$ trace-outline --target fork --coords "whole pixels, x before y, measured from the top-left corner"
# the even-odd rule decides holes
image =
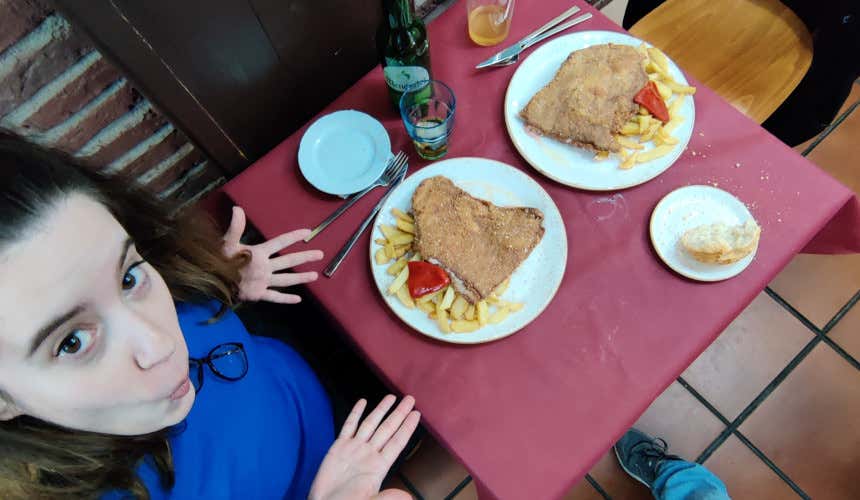
[[[323,230],[365,195],[377,187],[381,187],[388,186],[395,178],[402,164],[406,159],[406,154],[399,150],[397,155],[390,159],[385,169],[380,177],[372,184],[365,189],[352,196],[335,211],[319,224],[303,241],[307,243]]]
[[[326,277],[331,278],[360,237],[370,224],[397,185],[401,183],[405,177],[408,170],[407,156],[404,154],[401,162],[399,162],[400,168],[386,193],[377,203],[359,227],[324,270],[323,273]]]

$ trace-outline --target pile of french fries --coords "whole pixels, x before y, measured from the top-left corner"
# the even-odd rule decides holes
[[[679,111],[686,96],[694,94],[697,88],[676,82],[670,75],[668,59],[663,52],[654,47],[647,47],[643,44],[636,49],[644,56],[643,65],[649,79],[654,82],[663,101],[667,104],[670,120],[664,124],[656,118],[644,107],[640,106],[638,115],[622,127],[620,135],[616,136],[617,141],[622,147],[620,154],[621,161],[620,169],[629,169],[635,166],[667,155],[679,144],[679,139],[671,134],[684,120]],[[597,161],[609,158],[611,152],[601,151],[594,156]],[[654,148],[646,150],[644,144],[650,141],[654,142]]]
[[[394,280],[386,290],[387,294],[396,296],[401,303],[408,308],[417,308],[427,313],[430,318],[435,320],[443,333],[468,333],[476,331],[485,325],[502,323],[511,313],[521,310],[524,304],[501,299],[509,284],[509,279],[500,284],[485,300],[472,304],[452,286],[416,299],[412,298],[406,285],[409,274],[408,261],[421,261],[421,255],[413,249],[415,230],[414,218],[409,214],[395,208],[390,211],[395,218],[395,225],[379,225],[383,237],[373,240],[381,247],[373,254],[377,265],[388,265],[387,274],[394,276]]]

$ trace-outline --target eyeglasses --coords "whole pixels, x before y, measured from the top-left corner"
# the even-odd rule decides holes
[[[196,368],[196,382],[192,376],[192,382],[197,393],[202,390],[203,382],[204,365],[208,365],[210,369],[217,377],[229,381],[235,381],[241,379],[247,374],[248,368],[248,362],[246,354],[242,343],[224,343],[216,346],[203,358],[189,358],[190,371],[192,374]]]

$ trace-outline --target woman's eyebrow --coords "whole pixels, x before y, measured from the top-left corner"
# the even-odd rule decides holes
[[[54,330],[67,321],[84,310],[84,305],[78,305],[69,311],[57,317],[41,328],[38,331],[31,341],[27,357],[31,357],[39,348],[43,342],[47,339]],[[121,272],[129,250],[133,243],[132,238],[128,237],[124,240],[122,250],[118,264],[118,272]]]

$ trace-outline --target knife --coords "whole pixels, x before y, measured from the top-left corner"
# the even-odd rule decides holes
[[[351,250],[364,231],[365,231],[395,188],[402,182],[406,175],[408,168],[408,164],[405,164],[402,170],[397,176],[390,186],[385,194],[374,207],[356,231],[339,251],[324,270],[323,273],[326,277],[331,278],[347,255]]]
[[[574,6],[564,12],[514,44],[506,48],[477,65],[475,69],[480,69],[495,64],[500,61],[507,59],[514,56],[527,48],[533,43],[533,39],[561,22],[581,10],[578,6]]]

